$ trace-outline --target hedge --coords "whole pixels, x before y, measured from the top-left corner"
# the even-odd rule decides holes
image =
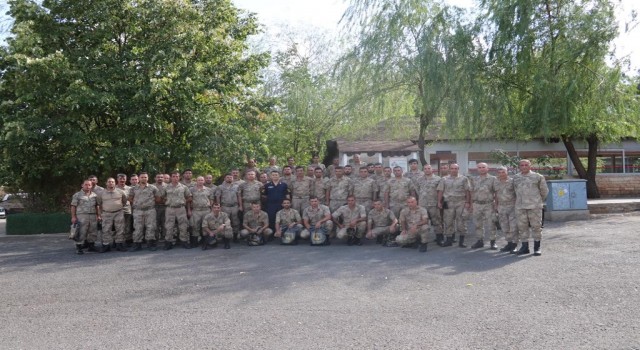
[[[21,213],[15,214],[7,215],[6,228],[7,235],[24,235],[31,234],[54,233],[64,233],[69,231],[71,219],[70,214],[66,213]]]

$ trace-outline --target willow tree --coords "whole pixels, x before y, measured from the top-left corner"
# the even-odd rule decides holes
[[[589,199],[600,197],[595,180],[597,149],[602,142],[617,141],[625,137],[636,137],[639,119],[632,91],[624,80],[618,64],[608,65],[611,43],[617,35],[617,26],[614,13],[614,5],[608,0],[486,0],[483,5],[491,33],[487,41],[490,42],[489,61],[491,82],[496,130],[510,136],[556,138],[562,140],[580,178],[586,179]],[[587,168],[581,161],[576,148],[576,142],[586,142],[588,146],[588,157]]]
[[[400,118],[414,115],[420,124],[416,136],[420,150],[420,159],[423,164],[427,163],[424,154],[426,133],[435,122],[442,123],[455,120],[462,128],[455,130],[458,136],[470,136],[474,133],[482,131],[483,91],[482,77],[483,55],[482,47],[477,40],[479,28],[469,21],[468,14],[460,8],[448,6],[441,2],[418,0],[353,0],[343,18],[355,39],[355,46],[341,58],[336,72],[349,82],[353,106],[365,104],[372,108],[355,110],[355,113],[362,112],[387,118]]]

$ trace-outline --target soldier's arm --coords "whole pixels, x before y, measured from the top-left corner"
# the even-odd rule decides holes
[[[330,201],[330,195],[331,189],[330,191],[330,186],[326,186],[328,187],[325,187],[325,204],[328,205],[329,205]]]
[[[306,229],[310,229],[310,224],[309,219],[305,217],[303,220],[303,225]]]
[[[243,206],[242,194],[242,190],[239,190],[237,195],[237,199],[240,211],[243,211],[244,207]]]
[[[77,221],[77,214],[76,216],[77,207],[75,205],[71,205],[70,208],[71,214],[71,218],[72,224],[75,224]]]
[[[442,209],[443,207],[443,191],[441,190],[437,190],[437,194],[438,208]]]

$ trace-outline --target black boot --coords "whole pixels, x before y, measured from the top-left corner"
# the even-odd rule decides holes
[[[484,247],[484,243],[482,239],[480,239],[471,246],[471,249],[476,249]],[[462,235],[461,237],[461,242],[462,240]]]
[[[508,242],[504,247],[500,249],[500,252],[510,252],[514,247],[512,242]]]
[[[358,246],[362,246],[363,243],[362,242],[360,238],[356,237],[354,237],[353,242],[353,244]]]
[[[326,238],[324,244],[326,246],[332,245],[331,244],[330,239],[330,235],[328,234],[327,233]]]
[[[459,238],[458,247],[462,248],[466,248],[467,247],[464,243],[465,237],[464,235],[460,235]]]
[[[127,249],[124,244],[125,243],[116,243],[116,251],[122,252],[126,252],[127,250]]]
[[[436,234],[436,238],[435,241],[437,245],[442,247],[444,243],[444,235],[442,234]]]
[[[421,244],[420,244],[419,248],[419,252],[426,252],[427,250],[427,243],[423,243]]]
[[[182,245],[183,248],[186,249],[191,249],[192,247],[190,243],[188,242],[183,242]]]
[[[518,250],[517,248],[518,244],[517,242],[513,242],[511,248],[510,252],[508,253],[513,254],[517,254]]]
[[[198,245],[199,237],[197,236],[191,236],[190,239],[190,243],[191,247],[197,247]]]
[[[490,243],[490,249],[493,250],[497,250],[498,248],[495,240],[491,240]]]
[[[452,236],[452,243],[456,243],[457,242],[456,237],[456,236],[454,233]]]
[[[88,242],[87,244],[87,248],[89,249],[86,249],[90,252],[99,252],[99,251],[95,246],[95,242]]]
[[[447,237],[445,242],[443,242],[442,247],[447,247],[452,246],[453,242],[453,240],[452,236],[449,236]]]
[[[347,244],[348,246],[352,246],[353,245],[354,237],[350,235],[349,235],[347,240]]]
[[[134,252],[142,250],[142,243],[138,242],[139,243],[134,243],[129,251],[130,252]]]
[[[203,251],[208,249],[208,236],[203,236],[201,239],[200,244]]]
[[[81,244],[76,244],[76,254],[80,255],[84,254],[83,249],[83,245]]]
[[[110,251],[111,249],[111,248],[110,244],[102,244],[101,248],[100,249],[100,253],[105,253]]]
[[[148,245],[148,249],[151,251],[156,251],[157,249],[157,241],[155,240],[149,240]]]
[[[224,243],[224,249],[230,249],[230,240],[227,238],[225,238],[223,239]]]
[[[169,250],[173,248],[173,243],[169,241],[166,241],[166,239],[164,245],[163,250]]]
[[[382,244],[383,242],[383,235],[378,235],[376,238],[376,244]]]
[[[526,240],[525,242],[522,242],[521,247],[517,252],[516,254],[518,255],[522,255],[529,254],[530,252],[529,248],[529,244]]]
[[[238,243],[238,233],[234,232],[233,235],[233,243]]]
[[[541,250],[540,245],[541,241],[534,241],[534,251],[533,255],[536,256],[541,256]]]

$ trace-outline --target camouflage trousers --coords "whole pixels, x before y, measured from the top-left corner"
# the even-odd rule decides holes
[[[303,228],[300,234],[300,238],[303,239],[309,239],[313,233],[317,231],[325,235],[329,235],[333,228],[334,227],[333,222],[329,221],[327,221],[318,229],[315,228],[315,225],[311,225],[309,229]]]
[[[263,230],[262,230],[261,234],[265,239],[273,235],[273,230],[269,229],[271,228],[267,228]],[[244,238],[248,238],[251,234],[247,229],[243,229],[241,230],[240,231],[240,237]]]
[[[164,205],[157,205],[155,206],[156,214],[156,238],[157,240],[161,240],[165,238],[166,234],[165,233],[165,216],[166,206]]]
[[[354,237],[358,238],[362,238],[364,235],[366,231],[366,222],[358,222],[360,223],[356,224],[355,230]],[[341,240],[347,239],[349,237],[348,230],[349,228],[345,225],[346,226],[337,230],[337,238]]]
[[[134,234],[133,241],[136,243],[141,243],[144,236],[144,238],[148,241],[155,239],[156,227],[155,229],[156,221],[156,213],[155,208],[151,208],[147,209],[133,209],[134,230]]]
[[[124,213],[124,225],[125,223],[124,230],[124,235],[125,241],[129,241],[133,240],[133,215],[129,213]]]
[[[498,216],[502,232],[504,233],[506,241],[511,242],[518,243],[517,222],[516,213],[514,205],[499,205],[498,210]]]
[[[79,242],[88,241],[86,242],[92,243],[96,242],[97,238],[97,218],[95,212],[90,214],[76,214],[77,219],[79,226]]]
[[[309,197],[307,196],[305,197],[293,197],[291,201],[291,208],[296,209],[301,216],[303,212],[310,204],[309,203]]]
[[[465,209],[465,201],[463,200],[461,201],[450,201],[446,202],[448,208],[444,209],[443,216],[445,234],[447,237],[451,236],[456,233],[462,236],[466,235],[467,231],[467,225],[468,213]]]
[[[542,209],[516,209],[517,223],[519,233],[519,237],[520,241],[525,242],[533,235],[534,241],[540,241],[542,237]]]
[[[444,231],[443,226],[443,222],[442,218],[441,211],[437,206],[425,206],[424,208],[427,210],[431,227],[432,227],[434,234],[443,234]]]
[[[418,242],[421,243],[428,243],[428,229],[418,229],[417,233],[412,233],[408,231],[400,234],[396,237],[395,242],[400,246],[404,246],[413,244]]]
[[[190,224],[192,228],[192,236],[197,237],[204,236],[205,234],[202,228],[202,222],[205,216],[211,211],[208,207],[204,209],[192,209],[192,214],[190,220]]]
[[[213,234],[214,232],[214,235],[208,235],[212,237],[215,235],[215,237],[219,239],[222,238],[233,239],[233,232],[231,227],[226,227],[221,231],[216,233],[216,229],[210,229]],[[206,231],[203,230],[203,237],[207,236]]]
[[[233,228],[233,233],[238,233],[240,228],[240,220],[238,214],[239,209],[237,205],[232,206],[228,206],[223,204],[222,206],[221,204],[221,211],[226,213],[229,217],[231,222],[232,230]]]
[[[111,244],[115,239],[115,243],[125,243],[124,229],[125,231],[125,223],[124,214],[122,210],[115,212],[108,212],[104,211],[101,213],[102,219],[102,235],[101,240],[103,245],[107,244]],[[112,227],[114,231],[112,236]]]
[[[176,221],[178,223],[179,237],[182,242],[189,242],[189,234],[188,229],[189,225],[185,206],[179,207],[171,207],[167,206],[165,213],[165,240],[169,242],[175,242],[174,234],[174,229],[176,225]]]
[[[484,240],[484,233],[488,230],[488,235],[490,240],[496,240],[497,234],[496,235],[495,217],[496,217],[493,205],[493,202],[489,203],[473,203],[473,217],[475,225],[476,233],[476,238],[479,240]]]
[[[373,227],[371,230],[371,236],[367,236],[368,239],[373,239],[381,235],[384,237],[384,236],[389,234],[396,233],[397,225],[392,229],[390,229],[391,224],[387,226],[377,227]]]

